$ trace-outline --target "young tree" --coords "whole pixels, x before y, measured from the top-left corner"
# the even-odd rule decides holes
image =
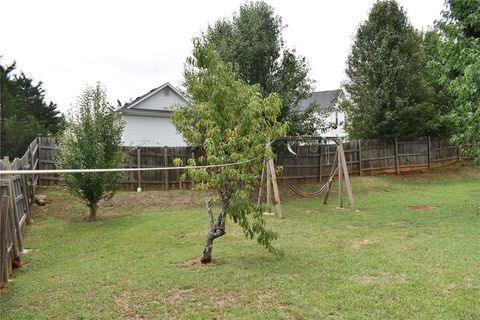
[[[15,74],[16,64],[14,62],[8,65],[4,65],[0,64],[0,97],[1,111],[0,118],[1,124],[0,137],[1,143],[0,150],[0,154],[12,157],[22,156],[30,143],[38,134],[55,135],[63,129],[64,123],[64,118],[54,103],[45,101],[45,93],[41,82],[34,84],[32,79],[28,77],[23,73]]]
[[[57,167],[66,169],[121,168],[124,164],[124,154],[121,148],[121,141],[123,129],[123,123],[116,117],[113,106],[107,102],[105,91],[98,82],[95,87],[88,87],[79,98],[70,123],[64,133],[60,138],[57,154]],[[111,198],[118,189],[123,174],[115,171],[107,173],[85,173],[67,174],[63,176],[67,188],[70,193],[84,201],[90,209],[89,221],[95,221],[99,200]]]
[[[428,80],[427,62],[424,53],[421,48],[422,38],[420,34],[416,32],[409,22],[406,14],[396,1],[392,0],[376,2],[369,13],[368,20],[361,24],[357,31],[352,49],[348,57],[346,72],[348,79],[344,85],[349,97],[344,106],[348,118],[347,129],[353,138],[391,138],[399,136],[410,136],[434,133],[437,129],[438,119],[432,88]]]
[[[437,65],[441,71],[440,81],[446,85],[449,92],[454,98],[454,108],[450,118],[454,126],[455,134],[452,140],[462,148],[463,152],[472,156],[476,162],[480,164],[480,149],[477,145],[480,141],[480,0],[463,1],[455,0],[446,0],[447,8],[443,13],[443,20],[436,22],[443,40],[440,52],[442,60]],[[476,148],[471,148],[470,144],[475,141],[477,142]]]
[[[202,39],[214,45],[222,60],[230,64],[240,79],[249,85],[257,84],[261,85],[261,92],[265,96],[276,91],[283,103],[278,121],[292,123],[289,134],[295,135],[310,134],[315,133],[311,126],[304,126],[302,120],[307,119],[312,120],[315,109],[306,110],[307,115],[301,116],[297,115],[296,107],[299,101],[307,97],[313,89],[313,80],[309,78],[310,68],[305,57],[297,55],[296,51],[285,47],[282,33],[285,28],[280,17],[274,14],[274,9],[263,1],[247,2],[240,6],[239,13],[235,13],[231,20],[219,20],[202,35]]]
[[[194,169],[195,161],[189,162],[193,167],[189,172],[201,187],[218,190],[218,199],[220,206],[220,212],[215,220],[211,206],[212,200],[207,201],[207,208],[210,219],[210,226],[201,262],[208,263],[212,260],[213,241],[217,238],[224,235],[227,216],[240,225],[248,238],[255,239],[271,252],[275,251],[271,243],[276,238],[276,234],[266,229],[263,217],[263,208],[253,203],[250,197],[254,187],[258,184],[265,157],[272,157],[272,151],[265,148],[267,142],[286,133],[287,126],[277,122],[277,117],[280,112],[281,102],[276,94],[270,94],[263,99],[259,85],[248,85],[239,79],[229,66],[221,61],[217,52],[210,45],[196,38],[192,55],[187,60],[185,75],[186,88],[191,100],[191,106],[179,108],[173,115],[174,124],[190,146],[201,146],[203,155],[197,160],[202,164],[216,165],[234,163],[239,164],[208,169]]]

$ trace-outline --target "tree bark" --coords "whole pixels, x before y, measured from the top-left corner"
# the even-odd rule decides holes
[[[89,204],[90,210],[90,214],[89,219],[88,221],[92,222],[96,221],[97,205],[96,203],[91,203]]]
[[[219,215],[215,223],[212,210],[210,205],[210,201],[206,201],[206,205],[207,209],[210,219],[210,226],[209,231],[207,237],[207,241],[201,259],[201,263],[206,264],[212,262],[212,257],[213,243],[215,239],[222,236],[226,233],[225,230],[225,218],[226,210],[222,200],[222,211]]]

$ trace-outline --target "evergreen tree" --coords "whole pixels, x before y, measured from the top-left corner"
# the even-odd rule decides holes
[[[281,122],[290,121],[290,134],[314,134],[316,124],[311,123],[315,118],[311,116],[315,109],[311,108],[302,115],[297,114],[296,107],[299,101],[307,97],[313,89],[313,80],[309,78],[309,68],[306,58],[299,55],[293,50],[286,48],[283,38],[283,31],[285,27],[282,23],[282,18],[274,14],[274,9],[263,1],[241,4],[239,12],[234,14],[231,20],[219,20],[203,34],[203,40],[214,45],[222,60],[230,64],[239,78],[251,85],[260,84],[262,95],[266,96],[271,93],[276,92],[279,96],[283,105],[278,120]]]
[[[349,98],[343,106],[348,116],[347,129],[352,138],[391,138],[401,136],[405,137],[431,134],[439,131],[438,113],[427,67],[426,51],[422,50],[422,35],[416,32],[409,22],[405,12],[396,1],[389,0],[376,2],[370,12],[367,20],[358,28],[352,48],[348,58],[346,72],[348,79],[344,85]]]
[[[7,155],[12,158],[22,156],[29,144],[38,134],[49,135],[55,135],[64,127],[64,118],[54,103],[45,101],[45,93],[41,82],[34,84],[33,80],[25,75],[24,73],[16,74],[16,63],[6,65],[0,64],[1,116],[1,130],[0,137],[1,141],[0,150],[0,155]]]

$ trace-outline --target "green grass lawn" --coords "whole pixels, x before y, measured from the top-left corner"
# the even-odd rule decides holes
[[[106,203],[99,212],[100,222],[86,223],[80,217],[88,211],[55,186],[45,189],[51,202],[44,208],[35,208],[34,222],[28,229],[25,246],[32,251],[22,256],[28,265],[16,271],[7,291],[0,294],[0,319],[95,319],[99,318],[156,319],[170,318],[195,319],[480,319],[480,170],[472,166],[460,166],[428,173],[403,176],[352,177],[353,187],[359,212],[336,208],[335,189],[327,206],[323,205],[321,199],[300,199],[283,192],[284,220],[267,217],[269,226],[280,234],[276,245],[284,251],[284,256],[273,256],[253,241],[246,240],[238,227],[228,223],[227,235],[214,241],[214,263],[205,267],[190,262],[202,252],[209,219],[204,209],[196,205],[198,197],[187,191],[168,192],[163,202],[150,207],[144,197],[155,198],[163,193],[118,193],[116,202]]]

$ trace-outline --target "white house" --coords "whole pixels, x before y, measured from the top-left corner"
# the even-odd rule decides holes
[[[152,90],[121,107],[118,111],[125,123],[123,135],[123,144],[126,146],[186,146],[181,134],[177,133],[171,119],[173,108],[177,105],[188,105],[186,98],[173,86],[169,83],[166,83],[161,86]]]
[[[341,136],[343,137],[347,135],[344,129],[345,119],[345,113],[339,109],[340,104],[345,98],[345,93],[341,88],[336,90],[333,90],[314,92],[307,98],[300,101],[297,106],[297,111],[303,112],[313,104],[318,111],[317,116],[321,117],[326,121],[330,128],[328,131],[319,131],[318,134],[325,136]]]

